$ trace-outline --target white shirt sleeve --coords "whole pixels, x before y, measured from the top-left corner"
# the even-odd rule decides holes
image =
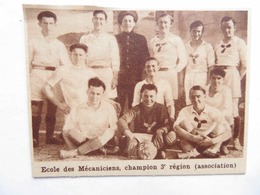
[[[111,129],[116,130],[117,128],[117,122],[118,120],[115,108],[111,105],[112,104],[107,103],[109,107],[108,106],[109,112],[109,125]]]
[[[178,41],[177,47],[178,45],[177,50],[178,54],[176,55],[178,55],[178,59],[179,61],[176,68],[177,72],[183,71],[181,70],[186,66],[187,62],[187,56],[185,47],[183,42],[180,37],[179,39],[178,37],[177,41]]]
[[[113,35],[110,42],[111,46],[110,44],[111,48],[111,57],[112,67],[113,71],[119,71],[120,62],[119,51],[119,50],[116,38]]]
[[[30,40],[28,46],[29,47],[28,50],[28,57],[29,69],[30,73],[33,67],[32,66],[32,62],[34,54],[34,44],[33,40]]]
[[[66,66],[70,65],[71,63],[71,61],[69,57],[68,52],[65,46],[62,42],[60,42],[60,46],[59,50],[60,60],[61,65]]]
[[[184,120],[187,118],[185,113],[186,111],[186,110],[184,107],[179,113],[177,118],[174,124],[174,127],[178,125]]]
[[[52,87],[53,87],[59,82],[62,80],[64,71],[64,67],[61,67],[57,69],[51,76],[47,81],[47,85],[48,84]]]
[[[208,43],[207,46],[207,66],[209,67],[215,65],[215,55],[214,50],[211,44]]]
[[[227,86],[223,92],[223,101],[222,108],[221,112],[222,112],[224,116],[232,116],[232,95],[231,91]]]
[[[140,82],[136,84],[135,87],[134,92],[133,101],[132,105],[133,107],[137,105],[141,102],[141,93],[140,92],[142,85]]]
[[[79,131],[81,130],[77,119],[78,119],[77,109],[76,108],[72,108],[69,114],[67,115],[66,115],[64,124],[63,129],[64,132],[68,132],[70,130],[79,130]]]
[[[247,46],[244,40],[240,39],[240,42],[238,48],[240,62],[242,67],[246,67],[247,65]]]
[[[173,100],[171,87],[169,83],[167,81],[165,84],[165,89],[164,98],[166,107],[171,106],[169,105],[174,105],[174,101]]]

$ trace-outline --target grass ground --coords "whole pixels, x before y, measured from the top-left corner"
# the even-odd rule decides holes
[[[102,152],[97,152],[87,155],[83,156],[79,156],[75,158],[71,158],[62,160],[59,157],[59,151],[62,149],[68,149],[66,145],[64,144],[61,145],[45,144],[45,134],[41,132],[40,137],[40,143],[39,147],[35,148],[34,149],[34,160],[37,161],[80,161],[101,160],[127,160],[127,157],[126,157],[122,155],[106,155],[100,153]],[[232,145],[228,145],[229,150],[231,154],[221,156],[221,158],[241,158],[243,155],[242,151],[238,151],[233,148]]]
[[[34,149],[34,157],[35,161],[60,161],[59,156],[59,151],[62,149],[68,149],[66,145],[64,143],[63,145],[59,145],[45,144],[45,131],[43,130],[40,134],[40,140],[39,147],[35,148]],[[105,155],[98,153],[93,154],[84,156],[79,156],[75,158],[73,158],[62,160],[65,161],[75,161],[104,160],[114,159],[119,160],[127,160],[127,158],[121,155]],[[64,116],[62,112],[58,110],[57,115],[56,129],[55,133],[58,134],[61,132],[63,126],[64,120]],[[243,155],[242,151],[238,151],[233,149],[232,145],[228,145],[229,151],[230,149],[230,154],[223,156],[220,157],[223,158],[239,158],[243,156]],[[240,141],[242,145],[244,142],[244,132],[243,130],[240,136]],[[180,104],[182,103],[176,104],[176,110],[178,111],[184,105]],[[42,117],[44,119],[44,118],[46,111],[46,106],[44,105]],[[43,121],[42,119],[41,129],[46,129],[45,128],[45,125],[44,120]],[[244,113],[240,113],[240,116],[242,116],[242,127],[243,125],[243,119]]]

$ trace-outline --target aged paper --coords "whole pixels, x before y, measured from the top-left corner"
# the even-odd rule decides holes
[[[67,119],[62,109],[58,109],[56,115],[53,116],[55,108],[49,108],[49,118],[47,117],[48,113],[46,101],[46,97],[35,97],[34,90],[42,92],[49,79],[59,68],[54,65],[57,59],[65,63],[68,59],[64,53],[59,53],[61,46],[65,48],[68,56],[70,56],[69,46],[80,42],[82,36],[91,34],[93,29],[93,12],[96,10],[104,10],[107,15],[107,19],[104,30],[111,35],[116,35],[122,32],[122,28],[119,23],[118,18],[121,9],[104,8],[85,6],[60,6],[24,5],[24,17],[26,33],[25,42],[26,40],[28,58],[27,65],[28,75],[29,97],[28,104],[31,111],[31,140],[32,162],[33,177],[89,176],[146,175],[190,175],[213,174],[240,174],[245,173],[246,162],[247,130],[247,84],[248,76],[244,76],[241,82],[241,97],[239,98],[238,109],[241,124],[240,133],[238,138],[241,145],[239,149],[234,149],[234,129],[232,132],[233,136],[227,144],[229,154],[224,155],[222,154],[217,158],[211,158],[203,156],[197,157],[193,157],[189,155],[183,159],[178,156],[178,153],[184,153],[180,144],[180,138],[176,138],[176,140],[171,147],[163,148],[163,154],[158,158],[150,160],[143,160],[134,158],[121,152],[113,154],[109,154],[99,149],[86,154],[64,159],[60,159],[60,150],[68,151],[69,147],[64,141],[61,134]],[[164,13],[168,14],[174,21],[169,31],[181,38],[185,46],[191,41],[190,24],[197,20],[203,21],[204,26],[203,39],[213,47],[224,38],[221,29],[221,19],[225,16],[233,17],[236,21],[235,35],[248,43],[248,11],[242,10],[201,11],[197,10],[135,10],[138,16],[134,29],[135,32],[144,36],[151,56],[151,47],[149,47],[152,39],[157,35],[160,30],[156,21]],[[57,45],[45,46],[40,40],[45,30],[50,31],[55,31],[50,39],[58,39],[64,46]],[[179,113],[185,106],[185,94],[179,83],[178,100],[175,100],[175,121]],[[45,11],[49,11],[56,14],[57,19],[53,24],[49,21],[42,25],[37,18],[38,14]],[[53,93],[61,103],[68,101],[59,80],[53,87]],[[52,134],[46,132],[48,120],[56,123],[53,134],[56,140],[48,139],[48,134]],[[241,70],[242,65],[231,68],[226,64],[221,64],[221,68],[227,72],[234,68]],[[38,138],[35,143],[35,134],[34,130],[38,125],[39,132]],[[184,67],[178,76],[179,80],[186,72]],[[222,47],[222,51],[229,50],[228,44]],[[242,62],[241,54],[239,49],[237,49],[237,55]],[[136,140],[144,139],[143,136],[136,134]],[[120,151],[127,149],[119,143]],[[37,74],[32,76],[32,69],[37,70]],[[128,111],[127,102],[125,108],[123,115]],[[114,99],[118,94],[115,89],[113,97]],[[43,25],[52,25],[54,26],[49,28]],[[157,48],[164,47],[163,43]],[[43,56],[48,56],[46,61]],[[51,63],[40,63],[43,61]],[[45,82],[38,81],[39,78]],[[90,63],[89,58],[86,63]],[[51,69],[55,66],[55,70]]]

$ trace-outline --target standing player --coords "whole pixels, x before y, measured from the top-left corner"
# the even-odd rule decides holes
[[[173,17],[167,14],[163,14],[159,16],[157,21],[157,25],[159,29],[158,35],[151,39],[149,49],[150,47],[150,55],[158,60],[160,65],[160,76],[165,79],[170,83],[173,95],[173,99],[176,100],[178,99],[179,88],[178,85],[182,86],[182,83],[178,83],[178,73],[182,71],[186,64],[187,60],[185,48],[183,42],[180,37],[177,36],[170,32],[171,27],[173,23]]]
[[[206,41],[202,40],[202,36],[204,32],[204,25],[201,21],[197,20],[190,25],[190,27],[191,41],[186,45],[186,49],[188,57],[188,63],[185,70],[184,88],[185,90],[186,105],[192,104],[191,103],[189,97],[189,90],[190,90],[192,86],[197,85],[204,87],[206,86],[208,78],[208,68],[215,64],[215,60],[214,51],[212,46],[208,43]]]
[[[216,64],[217,68],[222,68],[226,73],[224,81],[224,85],[227,85],[232,91],[232,102],[234,122],[234,136],[233,134],[234,142],[234,146],[238,151],[242,148],[239,141],[239,137],[241,129],[240,124],[239,107],[238,109],[239,99],[241,96],[241,81],[246,74],[247,58],[247,49],[245,41],[235,36],[236,25],[236,21],[232,17],[226,16],[221,19],[221,28],[223,35],[223,40],[219,41],[215,46]]]
[[[120,11],[118,15],[118,21],[123,31],[119,34],[116,35],[117,40],[119,48],[120,56],[120,69],[118,77],[118,88],[117,86],[118,94],[118,99],[122,109],[121,115],[123,114],[126,101],[126,98],[128,101],[128,108],[132,106],[133,98],[134,88],[137,82],[141,81],[146,58],[149,58],[149,53],[146,38],[142,35],[135,33],[133,30],[135,26],[138,19],[138,15],[137,15],[136,11]]]
[[[106,88],[105,96],[112,98],[116,98],[117,96],[116,88],[118,83],[118,74],[120,61],[118,47],[117,42],[115,37],[105,32],[105,27],[107,23],[107,13],[102,10],[94,10],[92,20],[94,27],[93,33],[87,35],[83,35],[80,40],[80,43],[87,45],[89,49],[87,66],[92,69],[105,84]]]
[[[57,19],[56,15],[52,12],[48,11],[44,11],[39,13],[37,17],[41,31],[41,36],[30,40],[29,46],[30,83],[32,118],[33,142],[33,146],[36,147],[39,145],[39,130],[41,122],[41,118],[43,103],[46,98],[45,97],[42,91],[49,77],[53,74],[54,70],[62,65],[66,65],[70,63],[67,51],[63,43],[57,40],[55,36],[55,31]],[[54,104],[47,100],[47,113],[45,118],[46,126],[46,144],[59,144],[62,142],[53,136],[55,127],[56,119],[56,112],[57,108]]]

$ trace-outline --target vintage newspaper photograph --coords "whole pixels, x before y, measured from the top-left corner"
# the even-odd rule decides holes
[[[27,61],[28,105],[30,113],[30,140],[33,177],[107,176],[168,175],[242,174],[246,173],[248,74],[248,36],[249,10],[129,10],[117,8],[86,6],[23,5]]]

